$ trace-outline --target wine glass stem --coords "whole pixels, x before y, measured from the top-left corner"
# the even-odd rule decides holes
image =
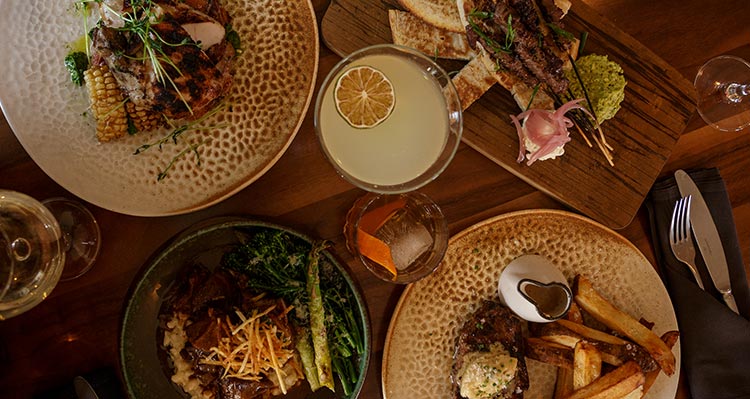
[[[730,103],[738,103],[742,101],[746,97],[750,94],[750,85],[748,84],[731,83],[727,86],[725,90],[725,94],[727,99]]]
[[[23,238],[16,238],[11,244],[11,251],[16,261],[24,261],[30,257],[31,253],[31,245],[27,239]]]

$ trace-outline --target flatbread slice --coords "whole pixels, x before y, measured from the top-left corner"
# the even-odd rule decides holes
[[[431,57],[436,57],[448,59],[467,60],[474,58],[475,54],[474,50],[469,46],[465,32],[459,33],[436,27],[427,23],[420,18],[409,12],[392,9],[389,12],[389,21],[394,44],[402,45],[414,48]]]
[[[464,24],[462,24],[459,15],[456,0],[398,0],[403,7],[429,24],[444,29],[455,32],[464,32]]]
[[[473,103],[477,100],[496,83],[495,77],[489,72],[482,62],[480,58],[475,57],[460,70],[452,79],[452,81],[457,89],[462,108],[465,111]]]

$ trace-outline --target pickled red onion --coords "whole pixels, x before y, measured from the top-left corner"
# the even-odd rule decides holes
[[[510,116],[516,128],[519,139],[519,153],[517,162],[522,162],[527,155],[526,138],[539,148],[528,154],[527,165],[531,165],[537,160],[550,154],[570,141],[568,128],[574,126],[573,122],[564,115],[574,109],[580,109],[590,115],[587,109],[579,104],[585,99],[577,99],[563,105],[554,111],[539,109],[533,109],[525,111],[515,116]]]

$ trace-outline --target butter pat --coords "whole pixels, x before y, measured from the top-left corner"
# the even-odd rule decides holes
[[[461,396],[467,399],[490,399],[498,397],[505,397],[511,393],[515,386],[514,380],[518,364],[518,360],[505,351],[501,344],[497,343],[491,346],[489,352],[470,352],[465,357],[465,362],[458,374],[459,383]]]

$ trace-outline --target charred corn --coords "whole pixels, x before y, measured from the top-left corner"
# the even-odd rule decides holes
[[[151,110],[137,105],[129,100],[126,104],[126,110],[128,116],[132,122],[134,127],[137,132],[146,132],[154,130],[163,125],[164,121],[162,115]]]
[[[107,66],[93,65],[83,73],[91,102],[91,109],[97,125],[96,129],[97,139],[101,142],[106,142],[123,136],[128,133],[128,126],[127,115],[125,107],[125,98],[118,84]]]

